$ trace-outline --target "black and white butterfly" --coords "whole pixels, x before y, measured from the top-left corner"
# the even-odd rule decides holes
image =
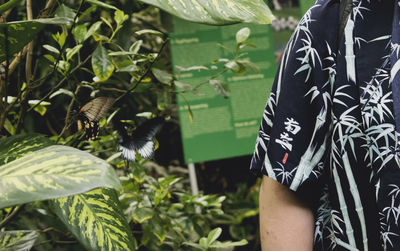
[[[144,158],[151,158],[154,153],[155,143],[153,139],[156,134],[162,126],[164,122],[164,118],[160,117],[150,119],[143,123],[134,130],[130,136],[127,133],[124,127],[120,124],[116,125],[120,136],[119,151],[121,151],[123,158],[128,161],[135,161],[137,153]]]
[[[105,115],[114,102],[114,98],[108,97],[99,97],[92,100],[87,103],[79,110],[78,115],[78,131],[82,130],[82,126],[85,131],[85,135],[87,140],[94,140],[98,137],[99,129],[99,125],[98,123],[103,116]]]

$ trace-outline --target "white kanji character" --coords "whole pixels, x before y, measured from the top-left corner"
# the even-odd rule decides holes
[[[289,132],[295,135],[296,134],[301,130],[301,126],[300,128],[299,123],[292,118],[287,118],[285,123],[284,121],[285,126],[286,125],[285,129]]]
[[[280,134],[280,139],[276,139],[275,142],[279,144],[286,150],[292,151],[292,144],[289,142],[293,141],[293,138],[290,138],[288,133],[286,132]]]

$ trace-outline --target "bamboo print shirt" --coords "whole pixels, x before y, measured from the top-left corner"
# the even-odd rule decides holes
[[[400,250],[400,171],[398,162],[398,152],[392,92],[392,82],[396,101],[400,94],[395,84],[400,81],[400,76],[396,75],[400,67],[400,45],[399,2],[391,0],[353,0],[353,9],[347,22],[342,40],[338,42],[339,8],[339,0],[318,0],[303,17],[288,43],[277,73],[274,84],[264,112],[250,169],[268,176],[292,189],[313,208],[315,217],[314,250]]]

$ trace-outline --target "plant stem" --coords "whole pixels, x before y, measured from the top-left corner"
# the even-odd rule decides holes
[[[3,4],[3,5],[0,6],[0,14],[1,14],[10,9],[16,6],[20,1],[21,0],[9,0],[8,2]]]
[[[74,93],[75,95],[76,96],[72,98],[67,109],[66,117],[65,120],[65,124],[62,130],[58,136],[56,142],[57,144],[59,140],[64,133],[66,129],[70,126],[70,120],[71,112],[73,105],[75,101],[75,97],[76,97],[82,85],[78,84]]]
[[[115,102],[116,102],[123,98],[130,93],[135,89],[136,89],[141,82],[147,75],[151,70],[152,67],[156,61],[157,61],[161,54],[164,48],[169,40],[169,38],[167,38],[163,43],[157,54],[156,58],[151,62],[149,66],[145,72],[139,79],[133,87],[128,90],[123,94],[116,99]]]
[[[26,83],[26,90],[21,97],[21,103],[20,110],[16,127],[16,133],[17,135],[20,131],[26,114],[26,109],[28,101],[28,97],[31,90],[30,88],[30,84],[32,77],[32,62],[33,56],[34,40],[33,40],[25,47],[26,51],[25,71]],[[33,20],[32,4],[32,0],[26,0],[27,21],[28,20]]]
[[[82,66],[88,62],[91,57],[91,53],[88,57],[73,69],[71,71],[68,76],[66,76],[50,90],[45,96],[40,99],[38,103],[29,108],[28,111],[29,112],[36,107],[47,98],[57,89],[65,82],[68,80],[69,75],[73,74],[75,71],[79,70]]]
[[[22,210],[23,205],[19,205],[21,206],[15,206],[11,212],[11,213],[6,216],[0,223],[0,229],[8,223],[20,210],[21,208]]]

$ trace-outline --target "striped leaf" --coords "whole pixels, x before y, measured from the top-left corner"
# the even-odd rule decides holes
[[[37,231],[30,231],[27,230],[23,231],[8,231],[0,232],[0,250],[7,251],[17,250],[20,251],[27,251],[31,249],[39,235]]]
[[[90,154],[71,147],[57,145],[49,146],[50,142],[46,138],[36,135],[19,135],[0,141],[0,154],[5,155],[1,157],[1,163],[6,163],[0,166],[0,208],[8,207],[14,205],[40,200],[50,199],[68,196],[74,194],[85,192],[98,187],[111,187],[119,189],[121,186],[118,177],[113,169],[104,161]]]
[[[274,18],[268,6],[261,0],[139,0],[142,2],[156,6],[170,13],[171,14],[190,21],[201,23],[216,25],[223,25],[244,22],[248,23],[269,24]]]
[[[52,207],[55,212],[68,228],[85,247],[90,250],[137,250],[136,240],[132,237],[131,230],[124,216],[115,190],[103,188],[93,190],[89,192],[51,201]]]
[[[0,140],[0,165],[7,163],[20,157],[24,155],[41,149],[47,146],[53,145],[53,143],[43,135],[39,134],[20,134],[11,137],[5,138]]]

